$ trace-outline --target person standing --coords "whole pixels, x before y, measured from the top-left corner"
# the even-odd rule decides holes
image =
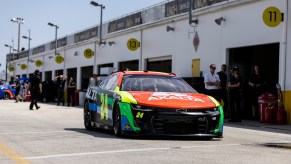
[[[227,77],[226,73],[227,67],[224,63],[221,67],[221,71],[217,73],[220,79],[221,96],[221,98],[223,101],[224,105],[223,107],[225,115],[227,115],[228,109],[228,103],[229,105],[228,101],[227,86]]]
[[[210,72],[206,73],[204,77],[204,81],[205,85],[206,93],[207,94],[211,96],[217,100],[219,103],[221,99],[220,92],[220,81],[219,77],[217,73],[215,73],[216,67],[216,65],[215,64],[211,64],[210,67]]]
[[[40,77],[40,73],[39,70],[35,70],[34,74],[31,78],[29,84],[30,91],[31,95],[31,102],[29,107],[31,111],[32,109],[33,111],[33,106],[35,106],[37,110],[41,107],[37,105],[37,102],[41,93],[42,93],[42,86],[41,81],[39,75]]]
[[[250,91],[250,95],[252,107],[252,115],[253,119],[257,119],[255,118],[258,117],[258,98],[263,92],[263,88],[266,83],[264,76],[262,76],[258,65],[255,65],[254,68],[253,73],[252,73],[249,81]]]
[[[97,74],[94,74],[90,77],[88,87],[90,86],[91,87],[97,86],[96,85]]]
[[[62,76],[64,75],[61,75],[59,76],[54,77],[57,79],[57,83],[58,95],[58,102],[57,106],[61,105],[60,104],[60,102],[62,102],[64,107],[65,103],[64,96],[64,89],[66,80],[67,79]]]
[[[27,89],[26,91],[27,86],[26,86],[25,82],[22,82],[21,84],[19,93],[16,97],[16,101],[18,102],[19,101],[23,102],[24,98],[25,100]]]
[[[76,84],[73,78],[74,77],[71,77],[69,78],[68,87],[67,86],[68,90],[67,103],[68,103],[67,106],[70,106],[71,100],[72,98],[72,105],[74,108],[75,102],[75,96]]]
[[[20,88],[20,84],[21,86],[19,79],[17,75],[15,78],[15,90],[16,88],[15,93],[15,101],[16,99],[15,103],[19,102],[18,101],[18,99],[16,98],[19,94]]]
[[[230,108],[230,118],[229,122],[241,122],[241,117],[240,113],[241,109],[241,95],[240,93],[241,81],[242,83],[241,78],[239,73],[239,69],[238,67],[234,67],[232,71],[233,72],[228,84],[229,90]]]

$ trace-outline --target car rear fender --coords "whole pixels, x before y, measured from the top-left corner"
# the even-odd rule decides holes
[[[14,94],[9,90],[3,90],[1,91],[5,93],[3,94],[8,93],[11,100],[12,99],[14,98]]]

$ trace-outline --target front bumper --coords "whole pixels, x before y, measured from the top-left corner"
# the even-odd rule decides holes
[[[156,135],[179,136],[187,136],[210,137],[217,137],[221,138],[223,134],[223,111],[221,106],[217,111],[201,110],[189,110],[169,109],[153,108],[142,110],[144,109],[139,109],[131,108],[132,117],[128,117],[124,114],[122,121],[122,130],[124,134],[138,133],[142,135]],[[134,130],[134,128],[138,128],[138,131]],[[133,125],[129,123],[129,122],[133,122]],[[132,121],[128,120],[132,118]]]

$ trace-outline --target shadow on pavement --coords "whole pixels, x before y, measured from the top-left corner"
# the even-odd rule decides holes
[[[244,120],[240,123],[225,123],[225,126],[239,128],[254,130],[268,132],[278,133],[285,134],[291,134],[291,125],[276,125],[261,123],[254,121]]]
[[[68,131],[72,131],[84,134],[90,135],[94,137],[101,138],[117,138],[113,135],[114,134],[110,132],[105,130],[96,129],[92,130],[88,130],[84,128],[65,128],[64,130]]]
[[[119,138],[114,135],[112,131],[106,130],[96,129],[92,130],[88,130],[80,128],[65,128],[64,130],[77,132],[80,133],[90,135],[97,138],[111,138],[127,140],[166,140],[185,141],[221,141],[221,139],[219,138],[213,138],[213,139],[205,137],[201,138],[203,137],[184,136],[124,136]]]

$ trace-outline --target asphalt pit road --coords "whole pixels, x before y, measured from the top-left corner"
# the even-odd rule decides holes
[[[287,149],[291,150],[291,143],[267,143],[265,144],[261,144],[266,147],[276,148]]]

